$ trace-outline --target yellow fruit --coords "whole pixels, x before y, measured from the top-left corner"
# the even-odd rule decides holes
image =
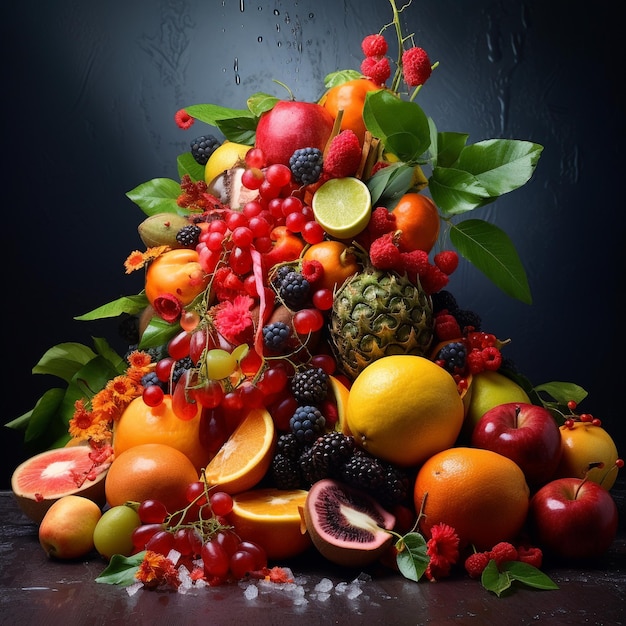
[[[247,152],[251,149],[251,146],[234,142],[225,141],[210,156],[205,166],[205,181],[208,186],[214,179],[225,171],[235,166],[238,162],[243,161]]]
[[[349,239],[361,233],[368,225],[371,213],[371,196],[366,184],[354,177],[330,179],[319,187],[313,196],[312,203],[313,212],[316,220],[330,236],[340,239]]]
[[[330,387],[330,391],[335,401],[337,408],[337,421],[335,425],[335,430],[348,434],[346,415],[347,405],[350,391],[348,387],[341,381],[334,376],[329,376]]]
[[[310,536],[306,532],[302,532],[302,523],[299,508],[304,507],[308,491],[299,489],[291,490],[281,490],[272,488],[250,490],[233,496],[233,510],[227,517],[241,539],[255,542],[262,546],[270,560],[280,560],[294,557],[305,551],[311,544]]]
[[[463,423],[464,407],[455,382],[451,375],[444,369],[425,357],[406,355],[381,357],[369,365],[358,375],[350,389],[346,411],[347,427],[359,445],[375,456],[401,466],[417,466],[434,454],[454,445]]]
[[[432,526],[442,523],[452,526],[458,534],[462,547],[472,544],[479,550],[490,550],[497,542],[514,540],[525,522],[529,505],[529,489],[522,471],[512,460],[489,450],[461,447],[456,447],[441,452],[428,459],[418,472],[414,488],[414,501],[416,509],[424,514],[420,519],[420,530],[429,538]]]
[[[242,421],[205,469],[204,477],[208,485],[229,493],[234,494],[249,490],[256,486],[267,472],[272,458],[276,436],[274,423],[271,415],[265,409],[253,409]]]
[[[588,473],[588,479],[600,484],[608,491],[614,485],[618,472],[615,462],[618,458],[618,452],[614,441],[605,429],[587,422],[575,422],[572,429],[565,426],[560,427],[562,446],[561,459],[554,478],[565,477],[583,478],[592,463],[603,463],[604,466],[591,469]]]
[[[498,405],[512,402],[531,403],[529,397],[522,387],[509,378],[498,372],[489,370],[473,375],[470,388],[471,395],[463,429],[464,435],[470,437],[476,424],[487,411]]]

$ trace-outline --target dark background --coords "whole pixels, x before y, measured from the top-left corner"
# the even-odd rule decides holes
[[[287,83],[299,100],[315,100],[321,95],[324,75],[339,68],[359,68],[361,39],[391,20],[391,8],[385,0],[272,0],[143,0],[98,2],[26,0],[2,4],[4,251],[4,373],[3,424],[30,410],[42,393],[59,381],[30,372],[47,348],[66,340],[91,344],[91,336],[105,337],[117,346],[117,322],[78,322],[72,318],[123,295],[136,294],[142,287],[140,274],[125,276],[123,263],[129,252],[142,246],[135,229],[144,216],[124,193],[154,177],[176,178],[176,158],[195,136],[215,130],[198,123],[188,131],[177,129],[172,116],[182,106],[207,102],[243,109],[247,97],[259,90],[285,97],[287,93],[271,79]],[[624,201],[623,190],[624,101],[622,84],[624,59],[619,3],[603,0],[590,3],[564,1],[417,0],[402,14],[405,27],[440,65],[417,99],[441,130],[469,132],[471,142],[497,137],[531,140],[546,146],[532,182],[482,210],[479,216],[498,224],[511,236],[526,267],[534,299],[531,306],[510,299],[466,263],[453,275],[450,287],[461,305],[479,312],[486,330],[513,341],[505,352],[535,384],[555,380],[577,382],[590,392],[582,408],[601,418],[622,452],[626,449],[623,422],[622,334],[618,321],[617,293],[623,286]],[[8,488],[11,471],[25,455],[20,434],[2,427],[1,487]]]

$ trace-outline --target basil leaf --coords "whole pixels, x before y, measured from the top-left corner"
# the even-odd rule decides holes
[[[396,555],[396,560],[400,573],[406,578],[418,582],[423,575],[429,563],[429,558],[426,551],[426,542],[423,536],[419,533],[415,532],[405,534],[397,544],[403,547]]]

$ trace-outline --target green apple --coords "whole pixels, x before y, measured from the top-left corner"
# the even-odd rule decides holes
[[[51,558],[66,560],[81,558],[86,555],[94,549],[93,534],[96,526],[102,515],[100,507],[90,499],[75,495],[67,495],[54,502],[47,512],[42,520],[38,530],[39,541],[46,554]]]
[[[132,506],[125,504],[115,506],[105,511],[95,527],[93,535],[95,548],[105,560],[109,560],[115,554],[130,556],[135,548],[132,539],[132,533],[141,523],[138,513]]]
[[[499,405],[512,402],[531,403],[528,395],[521,386],[506,376],[496,371],[485,371],[473,375],[471,386],[471,396],[463,427],[463,433],[464,437],[470,437],[476,424],[485,413],[492,408]]]

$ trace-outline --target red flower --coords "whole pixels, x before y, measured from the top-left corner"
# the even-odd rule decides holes
[[[169,323],[174,322],[180,315],[182,311],[182,303],[173,294],[167,293],[160,295],[154,299],[153,306],[157,314],[165,321]]]
[[[185,130],[191,127],[194,123],[195,119],[188,114],[184,109],[181,109],[176,112],[175,117],[175,121],[178,127]]]
[[[214,324],[220,334],[229,342],[236,345],[242,343],[252,341],[254,326],[250,310],[255,301],[249,296],[245,295],[240,295],[235,297],[232,301],[223,301],[213,309]]]
[[[454,528],[444,523],[440,523],[433,526],[431,530],[431,537],[427,543],[427,553],[430,558],[429,564],[425,572],[426,577],[431,581],[435,581],[449,575],[451,566],[456,563],[459,557],[459,538]]]

